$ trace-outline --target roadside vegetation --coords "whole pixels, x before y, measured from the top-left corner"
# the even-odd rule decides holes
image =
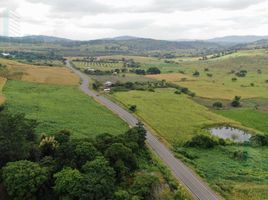
[[[88,199],[96,200],[99,199],[131,199],[159,199],[176,200],[189,199],[188,195],[170,176],[166,168],[161,165],[151,154],[145,144],[145,131],[142,126],[138,126],[116,136],[106,133],[91,139],[71,139],[71,132],[64,130],[55,133],[51,135],[44,135],[40,138],[36,136],[35,129],[37,121],[26,119],[23,114],[13,114],[5,110],[0,112],[0,134],[1,138],[0,145],[0,168],[1,172],[0,183],[1,190],[0,191],[1,198],[20,199]]]
[[[127,125],[110,111],[105,108],[84,94],[75,86],[63,86],[40,84],[14,80],[12,81],[8,81],[3,92],[6,98],[6,105],[8,110],[15,112],[20,112],[25,113],[27,118],[36,120],[40,123],[37,127],[37,132],[40,136],[43,133],[51,134],[63,129],[67,129],[71,131],[73,137],[80,138],[93,137],[99,134],[107,132],[116,135],[123,132],[127,129]]]

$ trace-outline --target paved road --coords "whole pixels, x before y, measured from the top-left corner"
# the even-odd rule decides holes
[[[190,169],[172,154],[172,152],[164,145],[147,129],[147,142],[150,146],[158,155],[162,160],[171,170],[175,178],[184,184],[194,199],[203,200],[219,200],[220,198],[209,188],[205,182],[204,182]],[[80,86],[81,90],[88,95],[94,98],[94,99],[108,108],[129,124],[129,125],[133,127],[138,123],[138,119],[124,109],[108,99],[102,96],[100,96],[96,93],[88,88],[89,82],[89,77],[85,74],[73,68],[67,60],[67,67],[71,68],[81,79],[82,83]]]

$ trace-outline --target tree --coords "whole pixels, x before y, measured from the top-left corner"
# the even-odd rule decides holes
[[[66,168],[61,171],[55,174],[54,175],[55,181],[55,185],[54,189],[59,195],[61,200],[62,199],[80,199],[81,194],[81,190],[82,186],[83,176],[77,169]]]
[[[4,166],[7,162],[14,161],[27,158],[29,154],[29,150],[31,146],[31,144],[35,139],[34,130],[37,124],[34,120],[27,120],[23,114],[11,114],[5,111],[0,112],[0,167]]]
[[[220,102],[215,102],[214,104],[213,102],[213,107],[217,109],[223,108],[223,104]]]
[[[149,74],[160,74],[161,73],[160,69],[159,69],[156,67],[152,67],[150,68],[146,71],[148,75]]]
[[[142,125],[140,124],[138,124],[138,126],[133,128],[126,132],[124,136],[126,141],[129,142],[133,142],[137,143],[140,148],[144,148],[145,146],[146,135],[146,131]]]
[[[66,130],[63,130],[59,131],[59,132],[54,135],[56,136],[54,136],[56,141],[60,144],[65,143],[70,141],[70,135],[71,135],[70,131]]]
[[[3,181],[9,195],[15,200],[20,200],[37,199],[38,191],[47,180],[47,172],[45,168],[41,167],[37,164],[29,161],[23,160],[22,161],[12,162],[7,164],[3,169]]]
[[[106,133],[98,135],[97,134],[95,141],[96,139],[95,143],[95,147],[101,152],[104,153],[106,150],[107,149],[115,142],[115,137],[113,135]]]
[[[130,111],[132,112],[136,112],[137,108],[137,106],[135,105],[131,105],[129,108]]]
[[[139,174],[134,178],[134,182],[132,186],[131,187],[131,193],[138,196],[143,200],[150,199],[154,199],[153,196],[153,191],[160,182],[158,177],[155,176],[150,174],[146,174],[142,173],[144,174]]]
[[[241,97],[239,96],[235,96],[235,97],[231,103],[232,106],[235,107],[240,107],[241,105],[241,101],[240,103]]]
[[[89,142],[83,141],[79,141],[76,145],[74,152],[75,152],[75,159],[76,163],[79,168],[88,161],[94,160],[94,159],[98,154],[98,152],[96,148]]]
[[[216,141],[212,138],[208,136],[204,135],[197,135],[193,137],[190,141],[186,142],[185,146],[188,147],[205,148],[205,149],[208,148],[212,148],[216,145],[218,145],[218,142]]]
[[[115,172],[113,168],[109,166],[109,162],[103,157],[97,157],[94,161],[89,161],[82,167],[82,171],[84,175],[84,178],[82,182],[82,186],[81,199],[90,200],[104,200],[108,199],[113,195],[115,188]]]
[[[105,153],[105,157],[110,161],[111,165],[112,166],[113,166],[119,179],[124,177],[125,176],[129,173],[137,169],[137,161],[135,156],[132,152],[132,150],[121,143],[114,143],[107,149]]]
[[[45,136],[47,137],[43,137],[39,145],[41,152],[42,157],[47,156],[54,156],[55,153],[57,148],[59,147],[59,143],[56,141],[54,136]]]
[[[196,77],[200,76],[200,72],[196,71],[193,73],[193,76],[197,76]]]

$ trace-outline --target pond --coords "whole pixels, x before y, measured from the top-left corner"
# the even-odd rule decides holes
[[[240,129],[235,128],[226,126],[223,127],[219,127],[211,128],[209,130],[212,135],[219,137],[223,139],[230,139],[234,141],[239,143],[249,141],[252,135]]]

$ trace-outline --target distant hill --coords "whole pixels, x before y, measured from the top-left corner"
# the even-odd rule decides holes
[[[33,36],[15,37],[10,37],[0,36],[0,42],[4,42],[25,43],[48,43],[61,42],[61,43],[65,42],[69,42],[73,41],[68,39],[56,37],[51,36],[37,35],[33,35]]]
[[[130,40],[140,39],[142,38],[131,36],[117,36],[119,37],[107,38],[102,40],[115,40],[115,41]]]
[[[220,37],[207,40],[208,42],[221,43],[225,43],[238,44],[249,43],[256,42],[256,41],[268,39],[268,36],[257,36],[251,35],[253,36],[247,35],[249,36],[232,36]]]
[[[156,56],[160,54],[172,53],[173,54],[179,54],[202,55],[212,53],[225,50],[226,46],[215,43],[204,41],[174,41],[158,40],[146,38],[140,38],[129,36],[121,36],[113,38],[102,39],[85,41],[78,41],[55,37],[47,36],[26,36],[24,37],[0,37],[0,43],[5,42],[14,43],[14,48],[16,43],[29,44],[34,44],[51,43],[55,46],[55,44],[60,51],[59,52],[70,56],[78,54],[83,55],[99,55],[120,54],[143,55],[152,55]],[[31,47],[33,50],[36,46],[32,45]]]

